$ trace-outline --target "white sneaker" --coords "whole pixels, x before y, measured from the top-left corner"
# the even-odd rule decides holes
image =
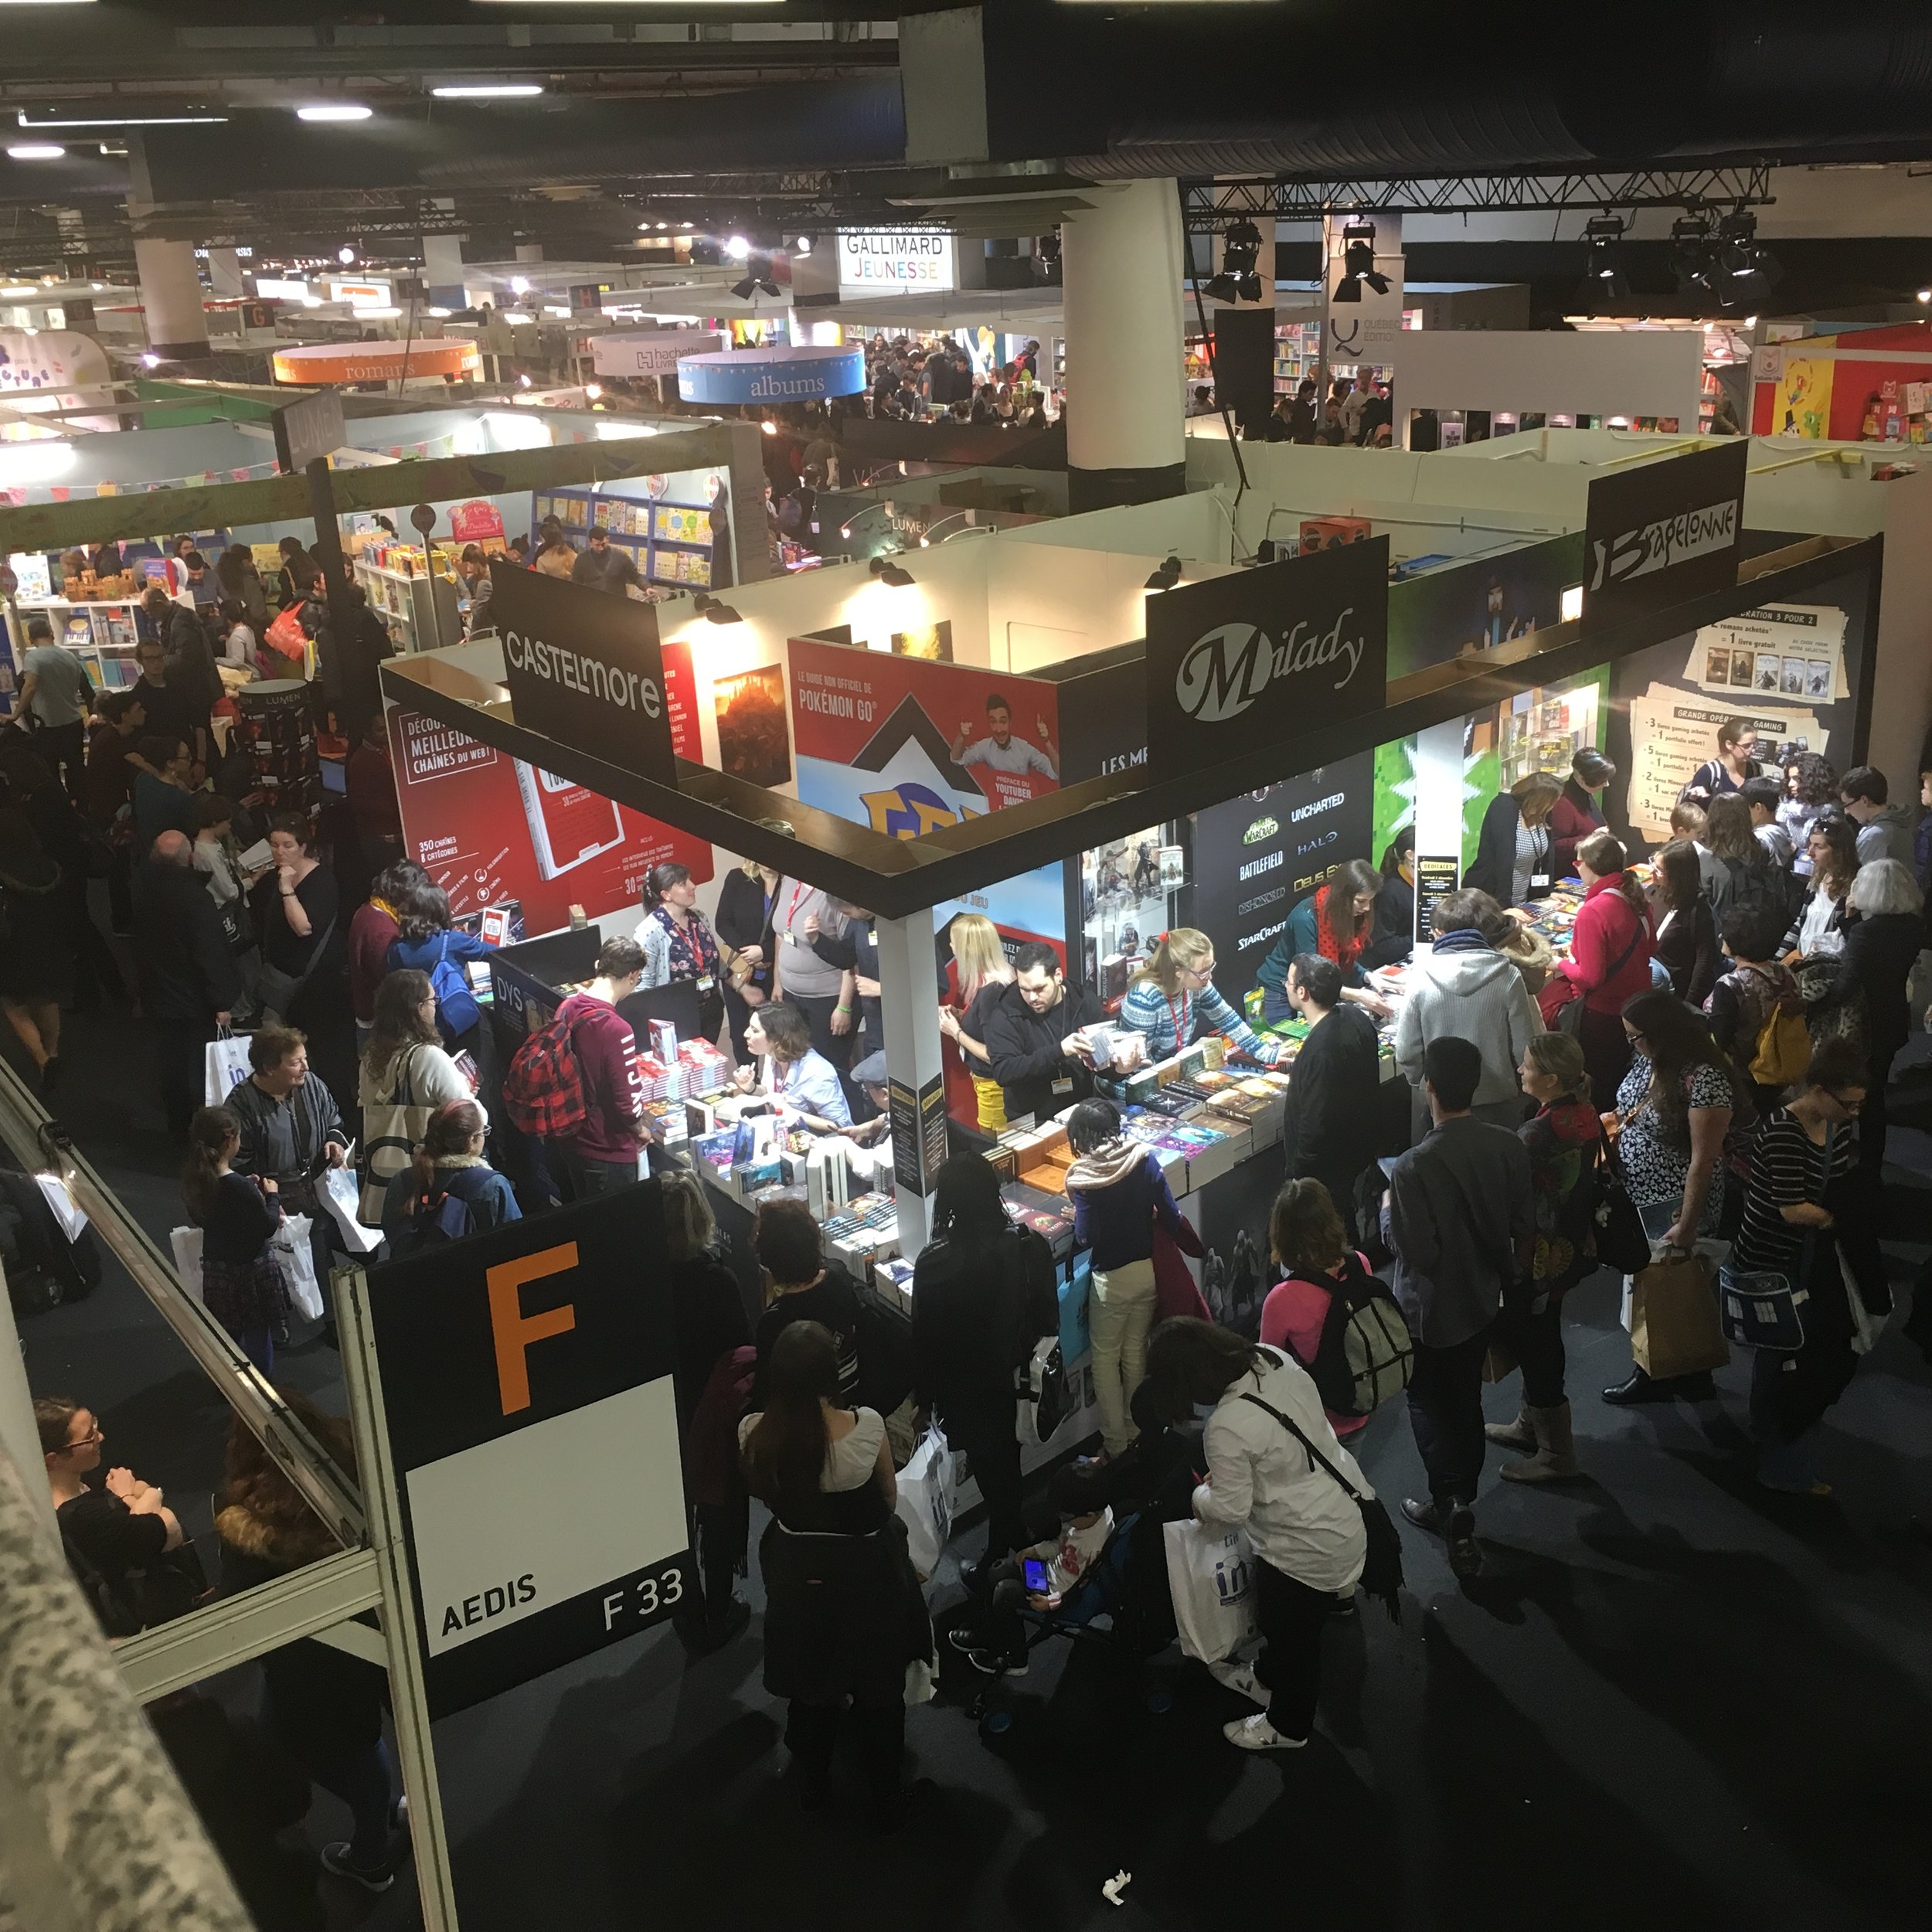
[[[1209,1665],[1212,1675],[1223,1685],[1252,1703],[1265,1708],[1270,1699],[1270,1692],[1260,1683],[1251,1663],[1225,1661]]]
[[[1251,1751],[1289,1750],[1303,1748],[1308,1740],[1305,1738],[1291,1738],[1277,1732],[1271,1725],[1264,1711],[1228,1723],[1223,1726],[1224,1737],[1239,1748]]]

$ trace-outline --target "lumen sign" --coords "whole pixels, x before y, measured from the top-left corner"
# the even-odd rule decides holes
[[[1148,599],[1146,668],[1150,778],[1156,782],[1295,739],[1382,707],[1386,694],[1386,538],[1345,546],[1196,583]]]
[[[866,294],[949,291],[957,287],[954,242],[951,235],[937,231],[842,231],[838,236],[838,284],[841,294]]]

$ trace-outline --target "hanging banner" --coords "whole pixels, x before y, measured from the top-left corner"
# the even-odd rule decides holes
[[[594,371],[599,376],[624,376],[675,375],[679,357],[696,353],[722,352],[727,345],[727,338],[719,332],[677,329],[648,332],[614,331],[593,336],[590,342]]]
[[[445,1716],[669,1618],[685,1600],[692,1578],[672,1372],[676,1349],[668,1297],[638,1292],[639,1280],[663,1280],[670,1266],[657,1186],[653,1182],[445,1244],[369,1270],[369,1304],[417,1604],[431,1716]]]
[[[668,787],[678,783],[655,606],[525,569],[504,557],[492,560],[491,612],[502,640],[506,679],[519,724]]]
[[[1386,694],[1388,539],[1385,536],[1232,573],[1151,596],[1147,600],[1147,710],[1149,778],[1154,784],[1213,767],[1383,708]]]
[[[1586,523],[1583,624],[1607,623],[1733,587],[1741,557],[1748,440],[1740,437],[1717,447],[1595,478],[1590,482]]]
[[[407,856],[422,866],[450,896],[453,913],[461,915],[513,902],[522,906],[526,930],[533,934],[567,925],[573,905],[594,919],[639,906],[644,877],[654,864],[681,862],[702,883],[713,876],[712,845],[479,742],[420,712],[393,704],[387,711],[389,740]],[[695,709],[680,706],[677,749],[695,760],[701,755]],[[688,653],[670,679],[673,692],[690,678]]]

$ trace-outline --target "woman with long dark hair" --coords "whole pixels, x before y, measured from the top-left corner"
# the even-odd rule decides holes
[[[473,964],[487,968],[492,951],[477,935],[454,927],[448,893],[427,879],[405,889],[397,910],[398,935],[388,950],[389,970],[412,969],[427,975],[436,993],[436,1026],[451,1054],[481,1053],[485,1031],[481,1008],[472,992],[469,975]]]
[[[1655,931],[1655,954],[1670,971],[1672,988],[1677,996],[1694,1007],[1702,1007],[1719,975],[1719,962],[1717,931],[1709,900],[1706,896],[1696,847],[1686,840],[1672,840],[1656,854],[1655,876],[1648,894]]]
[[[645,957],[641,990],[677,984],[692,984],[698,994],[701,1037],[716,1043],[724,1019],[723,976],[736,955],[721,942],[696,906],[698,889],[687,866],[668,862],[654,866],[647,874],[641,892],[645,913],[634,934]]]
[[[274,1180],[233,1172],[231,1164],[240,1146],[240,1123],[228,1107],[216,1106],[198,1109],[189,1125],[189,1155],[182,1177],[182,1192],[191,1219],[202,1231],[202,1300],[207,1310],[264,1373],[273,1370],[275,1336],[286,1329],[290,1304],[287,1288],[269,1247],[284,1219]]]
[[[841,1406],[839,1357],[831,1334],[816,1321],[798,1321],[783,1329],[770,1349],[760,1409],[739,1425],[740,1453],[747,1488],[772,1512],[760,1549],[766,1591],[764,1688],[788,1702],[786,1741],[798,1772],[801,1803],[815,1810],[831,1801],[830,1766],[842,1716],[849,1703],[851,1726],[879,1822],[893,1823],[904,1799],[900,1774],[909,1667],[931,1661],[931,1629],[896,1507],[896,1487],[883,1420],[874,1409]]]
[[[1807,751],[1798,753],[1784,767],[1783,792],[1775,814],[1775,822],[1791,841],[1794,851],[1793,869],[1799,876],[1810,876],[1814,863],[1808,849],[1812,826],[1838,802],[1838,775],[1833,765],[1819,753]]]
[[[968,1454],[988,1510],[988,1565],[1027,1542],[1022,1508],[1022,1471],[1014,1420],[1015,1375],[1038,1338],[1057,1326],[1058,1311],[1051,1253],[1040,1235],[1012,1226],[1004,1210],[997,1170],[978,1155],[960,1155],[944,1162],[937,1175],[933,1236],[915,1262],[913,1318],[915,1399],[940,1420],[951,1446]]]
[[[1860,866],[1856,847],[1858,825],[1847,816],[1835,811],[1821,811],[1809,828],[1804,851],[1811,878],[1811,889],[1798,917],[1784,936],[1785,962],[1795,965],[1803,961],[1835,956],[1844,951],[1849,890]]]
[[[1573,928],[1570,954],[1558,965],[1558,973],[1572,983],[1583,1005],[1577,1029],[1590,1073],[1594,1097],[1600,1111],[1614,1106],[1617,1089],[1630,1064],[1631,1049],[1619,1016],[1625,1002],[1650,985],[1652,938],[1649,910],[1641,889],[1628,872],[1625,848],[1611,833],[1603,830],[1584,839],[1577,848],[1576,862],[1587,891]],[[1546,994],[1544,1010],[1546,1019],[1555,1011]]]
[[[1361,960],[1366,968],[1406,960],[1413,951],[1414,919],[1415,835],[1412,824],[1396,830],[1384,851],[1379,869],[1383,883],[1376,896],[1371,940]]]
[[[409,1169],[431,1114],[447,1102],[471,1098],[469,1083],[442,1045],[437,1029],[436,995],[426,974],[405,968],[388,974],[377,989],[370,1035],[359,1060],[358,1100],[363,1111],[364,1185],[362,1210],[366,1219],[380,1218],[391,1181]]]
[[[1733,907],[1784,909],[1787,903],[1783,878],[1761,841],[1757,837],[1748,804],[1740,794],[1729,794],[1713,799],[1706,809],[1705,843],[1711,858],[1703,868],[1706,893],[1720,931],[1726,913]]]
[[[1631,1060],[1616,1095],[1616,1107],[1607,1121],[1627,1191],[1652,1243],[1689,1253],[1700,1239],[1717,1236],[1724,1204],[1723,1145],[1738,1100],[1734,1077],[1702,1018],[1661,988],[1640,993],[1624,1005],[1620,1018]],[[1605,1401],[1623,1404],[1675,1399],[1709,1400],[1714,1393],[1708,1371],[1675,1378],[1654,1379],[1635,1366],[1627,1381],[1604,1392]]]
[[[279,608],[286,610],[316,595],[323,575],[320,564],[295,536],[281,539],[279,545],[282,561],[279,577]]]
[[[1374,926],[1376,903],[1383,887],[1383,875],[1364,859],[1351,859],[1341,863],[1318,889],[1292,908],[1284,933],[1263,964],[1258,976],[1264,992],[1264,1017],[1271,1022],[1295,1016],[1286,992],[1286,972],[1298,954],[1313,953],[1334,961],[1342,971],[1342,999],[1366,1006],[1378,1019],[1388,1016],[1389,1005],[1367,987],[1362,960]]]

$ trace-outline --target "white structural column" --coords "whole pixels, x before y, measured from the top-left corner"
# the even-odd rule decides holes
[[[207,254],[210,293],[216,299],[240,299],[245,293],[239,252],[236,247],[210,246]]]
[[[457,309],[464,306],[461,236],[451,234],[437,234],[422,237],[424,269],[423,278],[428,304]]]
[[[915,1258],[931,1234],[931,1196],[945,1152],[945,1101],[933,917],[930,910],[896,919],[880,917],[876,923],[886,1056],[890,1084],[889,1105],[901,1253]]]
[[[1182,245],[1177,185],[1168,179],[1093,188],[1094,208],[1067,216],[1062,225],[1062,276],[1066,348],[1070,502],[1073,512],[1181,494],[1185,488]]]
[[[143,237],[134,243],[148,345],[154,353],[169,360],[205,359],[209,352],[203,297],[192,245],[190,242]]]
[[[1430,913],[1434,898],[1460,883],[1464,795],[1464,723],[1458,719],[1418,733],[1413,767],[1417,870],[1416,939],[1419,954],[1426,954],[1433,940]]]

